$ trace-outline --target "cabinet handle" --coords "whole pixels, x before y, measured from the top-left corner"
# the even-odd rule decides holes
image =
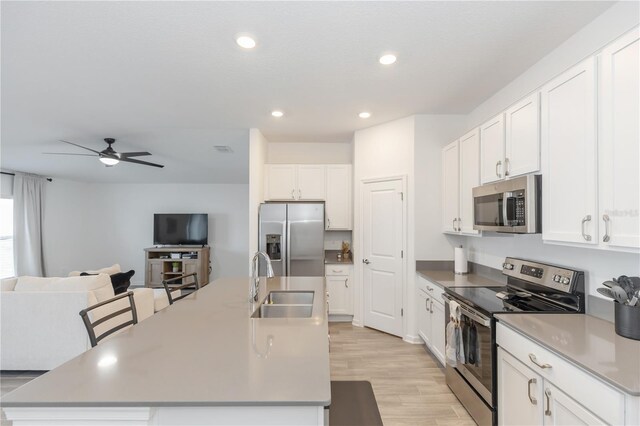
[[[510,161],[509,158],[505,158],[505,177],[508,176],[509,176],[510,165]]]
[[[430,313],[433,313],[433,299],[430,299],[430,310],[429,308]]]
[[[534,379],[529,379],[528,384],[527,383],[528,388],[527,390],[529,399],[532,405],[537,405],[537,399],[531,395],[531,384],[535,384],[537,383],[537,379],[533,378]]]
[[[433,288],[432,288],[428,286],[427,287],[428,291],[433,291]]]
[[[544,364],[540,364],[537,359],[535,355],[530,353],[529,356],[530,359],[534,364],[543,369],[552,368],[552,366],[551,365],[546,363]]]
[[[298,189],[298,199],[301,199],[301,191],[302,190]]]
[[[457,231],[461,231],[462,230],[461,227],[461,218],[457,218],[458,226],[458,227]]]
[[[429,311],[429,307],[428,304],[430,300],[430,298],[426,298],[425,301],[425,307],[426,311]]]
[[[295,190],[293,189],[292,188],[291,194],[291,198],[294,199],[295,199],[295,195],[294,194]]]
[[[551,416],[550,403],[551,391],[547,388],[544,393],[545,393],[546,404],[546,408],[544,412],[545,416]]]
[[[610,232],[609,228],[610,224],[610,217],[606,214],[604,214],[602,218],[605,224],[605,234],[603,237],[603,242],[609,242],[610,240]]]
[[[587,241],[591,241],[591,236],[585,233],[585,223],[592,220],[591,215],[587,215],[582,219],[581,226],[581,231],[583,238]]]
[[[331,228],[331,225],[330,218],[327,218],[328,224],[328,228]]]
[[[345,279],[345,287],[348,288],[349,288],[348,283],[348,279],[349,278]]]
[[[452,225],[453,230],[456,231],[457,231],[456,223],[457,219],[458,218],[453,218]]]
[[[502,162],[501,160],[496,163],[496,175],[500,178],[502,178],[502,174],[499,172],[499,168],[502,166]]]

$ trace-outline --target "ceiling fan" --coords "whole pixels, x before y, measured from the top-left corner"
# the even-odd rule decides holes
[[[65,153],[45,153],[43,154],[56,155],[65,155],[88,156],[94,157],[97,155],[100,161],[108,167],[112,167],[120,162],[126,162],[161,168],[165,167],[164,165],[138,160],[131,157],[135,157],[151,155],[149,152],[128,152],[118,153],[112,148],[112,144],[116,141],[114,138],[105,138],[104,141],[109,145],[106,149],[99,151],[68,141],[60,140],[61,142],[82,148],[92,152],[95,154]]]

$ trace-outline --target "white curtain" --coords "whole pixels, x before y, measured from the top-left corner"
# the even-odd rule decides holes
[[[16,276],[45,276],[44,266],[42,227],[44,212],[44,196],[46,180],[44,177],[22,173],[15,173],[13,194],[14,216],[14,263]]]

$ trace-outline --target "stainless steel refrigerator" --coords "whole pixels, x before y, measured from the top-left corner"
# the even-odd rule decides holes
[[[273,271],[276,276],[324,276],[325,272],[324,267],[324,203],[264,203],[260,205],[259,216],[259,250],[268,254],[272,262]],[[265,261],[260,258],[260,275],[264,275],[266,270]]]

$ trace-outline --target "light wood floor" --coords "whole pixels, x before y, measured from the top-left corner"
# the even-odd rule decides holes
[[[476,424],[454,396],[445,383],[444,373],[435,359],[422,345],[415,345],[403,342],[400,338],[366,328],[354,327],[349,323],[330,323],[331,351],[330,355],[332,380],[367,380],[371,382],[385,426],[424,425],[449,425],[472,426]],[[43,372],[4,372],[0,375],[1,397],[38,376]],[[7,422],[2,414],[1,426],[9,426],[11,422]]]
[[[385,426],[416,425],[475,425],[475,423],[445,383],[444,372],[437,360],[421,345],[415,345],[404,342],[400,338],[366,328],[354,327],[348,323],[330,323],[331,341],[331,380],[367,380],[371,382]]]

